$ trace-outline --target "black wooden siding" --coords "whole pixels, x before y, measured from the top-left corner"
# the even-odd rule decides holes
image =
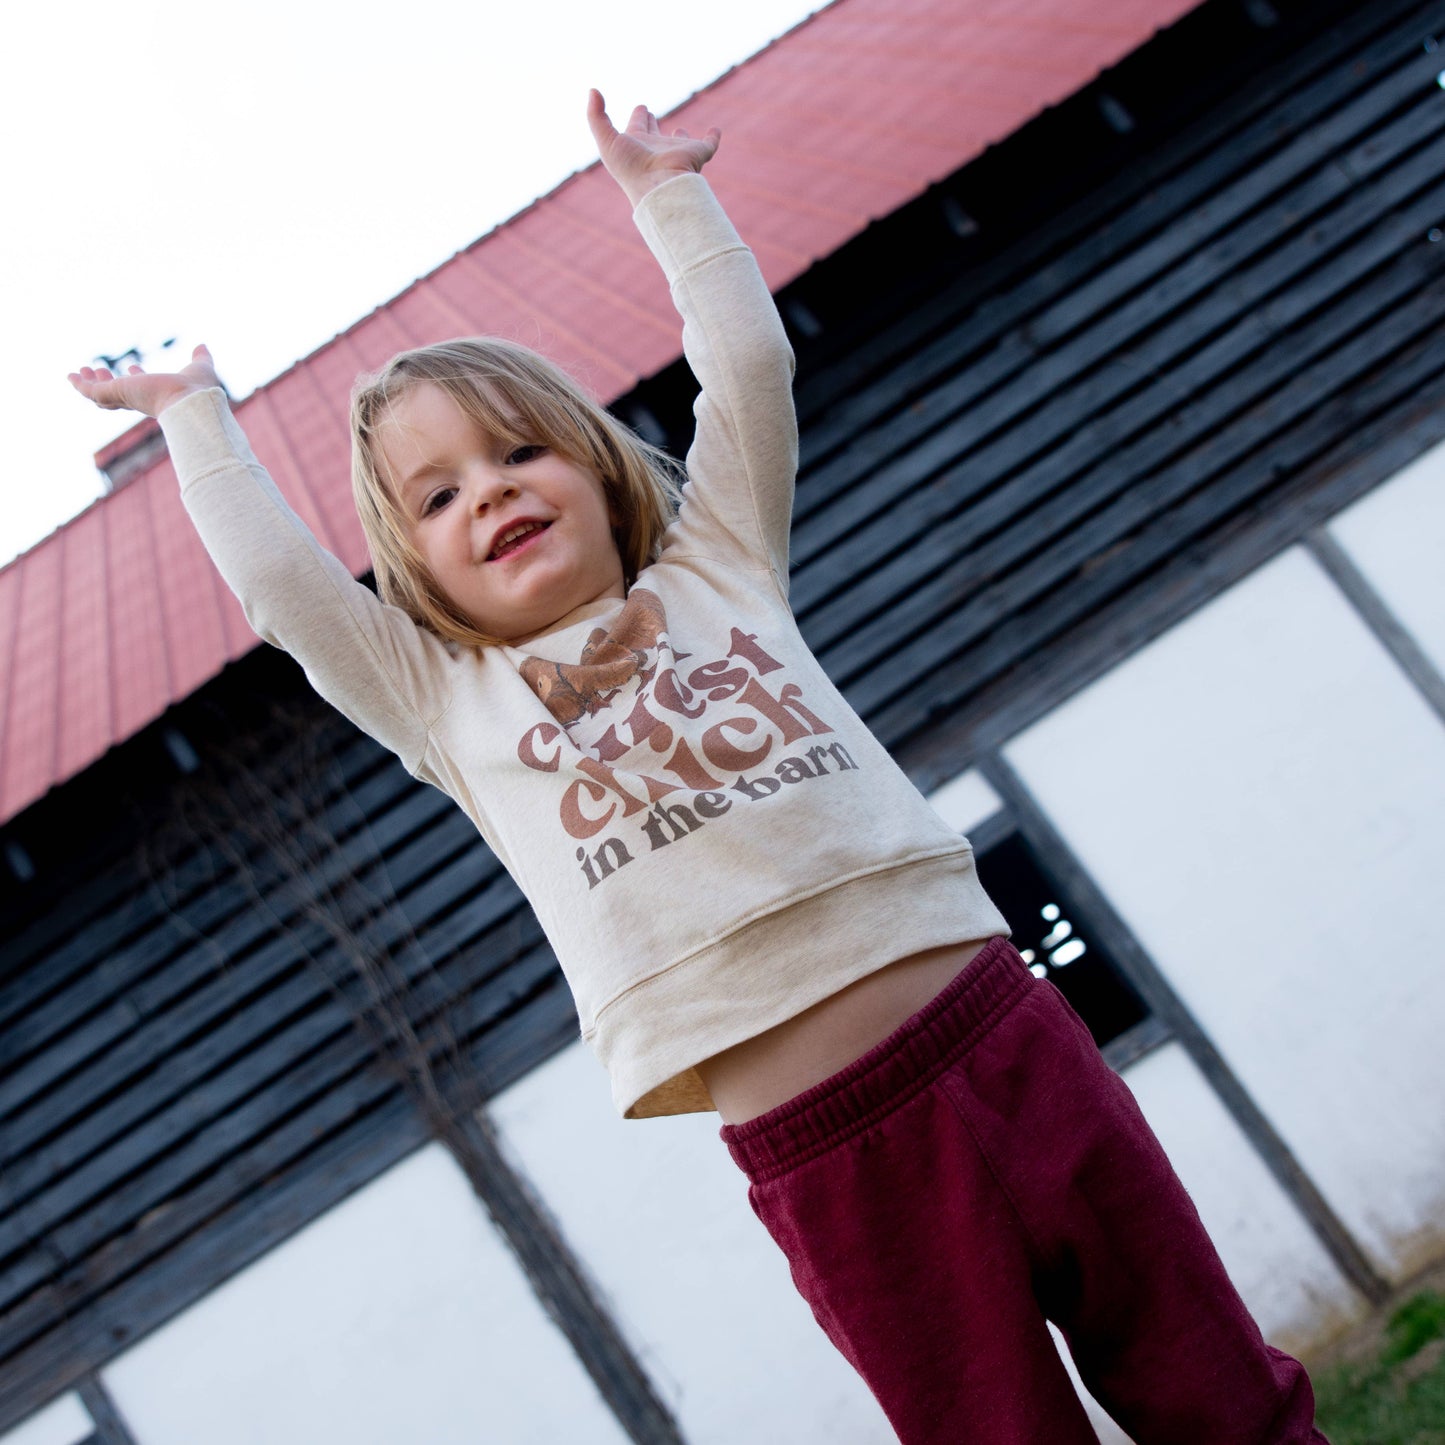
[[[1427,36],[1445,27],[1442,5],[1276,6],[1277,26],[1254,30],[1240,5],[1216,0],[1105,79],[1113,105],[1086,93],[806,275],[783,299],[799,350],[804,462],[795,535],[794,599],[805,633],[856,706],[927,782],[939,780],[1316,522],[1445,431],[1445,242],[1445,101]],[[575,1035],[570,1003],[530,912],[457,810],[308,697],[291,664],[261,651],[6,831],[34,857],[38,876],[0,896],[0,1430],[413,1148],[427,1132],[399,1076],[408,1066],[395,1010],[368,1008],[346,945],[285,876],[292,850],[368,955],[389,957],[409,982],[404,1009],[453,1099],[485,1098]],[[675,437],[685,429],[687,385],[674,369],[629,398]],[[179,729],[203,759],[199,773],[175,777],[166,729]]]

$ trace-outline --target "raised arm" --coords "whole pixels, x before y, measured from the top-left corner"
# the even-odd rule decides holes
[[[204,544],[259,636],[293,655],[319,692],[369,734],[398,754],[410,771],[418,771],[425,753],[429,724],[446,707],[451,679],[445,648],[397,609],[385,606],[322,546],[286,502],[254,454],[231,412],[208,352],[201,346],[181,372],[150,374],[135,366],[122,375],[87,367],[69,376],[77,391],[102,408],[136,410],[160,420],[181,486],[182,498]]]
[[[775,305],[753,257],[699,173],[716,152],[721,136],[715,128],[699,139],[680,131],[664,136],[650,111],[638,106],[623,133],[613,127],[595,90],[589,100],[588,117],[605,167],[633,203],[636,223],[665,273],[683,324],[683,352],[701,387],[682,512],[668,545],[670,551],[731,552],[742,565],[766,566],[786,593],[788,537],[797,460],[797,431],[792,399],[793,355]]]

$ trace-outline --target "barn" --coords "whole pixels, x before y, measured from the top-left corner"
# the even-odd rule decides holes
[[[973,838],[982,876],[1037,970],[1063,987],[1149,1116],[1267,1335],[1306,1354],[1445,1253],[1445,980],[1430,951],[1445,860],[1445,8],[1412,0],[1116,0],[1085,15],[1062,0],[837,0],[681,108],[728,132],[714,184],[760,259],[796,347],[802,448],[791,584],[802,630],[830,674],[947,820]],[[0,574],[0,1445],[287,1441],[887,1442],[888,1425],[797,1300],[707,1116],[619,1121],[543,935],[515,887],[458,811],[315,698],[290,660],[258,645],[188,529],[155,428],[143,422],[100,455],[111,493]],[[346,485],[345,399],[354,374],[421,340],[488,330],[541,346],[648,437],[682,453],[693,399],[666,293],[610,184],[595,167],[576,176],[237,405],[258,452],[309,526],[360,576],[368,564]],[[770,138],[788,115],[810,122],[817,150],[782,150]]]

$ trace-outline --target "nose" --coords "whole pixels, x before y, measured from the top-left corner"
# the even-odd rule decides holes
[[[520,495],[520,490],[504,468],[479,463],[466,479],[466,493],[469,509],[473,515],[482,516],[491,506],[514,499]]]

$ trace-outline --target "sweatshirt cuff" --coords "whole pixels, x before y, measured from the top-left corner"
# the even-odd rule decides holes
[[[238,459],[248,465],[255,461],[243,432],[231,412],[225,393],[219,388],[211,388],[192,393],[164,409],[158,418],[172,462],[183,491],[208,471]]]
[[[694,266],[726,251],[747,249],[704,177],[699,172],[673,177],[648,193],[634,210],[634,222],[671,283]]]

